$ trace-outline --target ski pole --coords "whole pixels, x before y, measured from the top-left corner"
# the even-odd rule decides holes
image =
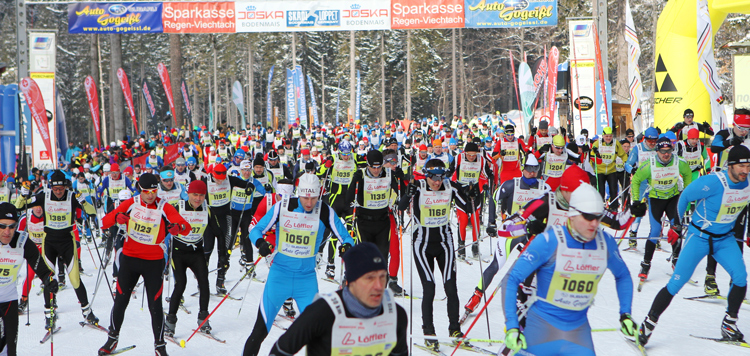
[[[106,266],[103,261],[99,252],[98,247],[96,243],[96,238],[92,239],[94,244],[97,255],[100,261],[100,268],[99,273],[102,273],[107,283],[111,295],[114,303],[115,296],[111,288],[111,285],[108,278],[106,274]],[[92,305],[95,298],[101,281],[100,276],[97,276],[97,284],[90,303]],[[115,239],[125,232],[120,228],[118,228],[118,232]],[[98,222],[96,228],[99,229]],[[108,265],[108,260],[107,263]]]
[[[52,320],[52,324],[50,330],[49,329],[50,334],[50,338],[51,356],[54,356],[54,333],[56,325],[55,324],[55,309],[53,305],[51,309],[50,307],[51,314],[50,312],[50,317]],[[54,293],[50,293],[50,300],[53,300],[54,296]]]
[[[180,345],[183,349],[186,343],[192,338],[209,319],[214,313],[230,295],[241,282],[249,275],[255,270],[255,266],[259,263],[263,256],[260,256],[253,264],[248,270],[225,295],[222,299],[217,305],[198,327],[198,328],[193,331],[193,333],[189,336],[187,340],[180,340]]]
[[[469,197],[471,203],[472,209],[472,226],[473,230],[472,233],[476,239],[477,230],[479,227],[477,224],[476,208],[475,207],[474,198]],[[479,255],[478,257],[480,268],[480,275],[484,271],[481,254],[478,248]],[[490,323],[488,313],[485,315],[487,323],[488,333],[488,337],[492,338],[491,337]],[[487,303],[486,296],[487,295],[483,295],[485,300],[485,304]]]

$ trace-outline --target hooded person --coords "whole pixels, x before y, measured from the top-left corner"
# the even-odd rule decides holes
[[[314,174],[306,173],[301,176],[297,185],[297,197],[283,196],[250,232],[249,237],[261,256],[269,256],[274,249],[278,251],[269,272],[255,324],[252,332],[246,341],[243,356],[257,356],[263,341],[271,329],[275,317],[287,298],[294,298],[301,313],[310,304],[318,290],[316,270],[316,254],[324,239],[324,231],[328,227],[341,242],[339,253],[344,256],[354,242],[334,210],[327,204],[320,200],[321,186],[319,178]],[[264,237],[268,231],[276,228],[275,245],[268,242]]]
[[[364,242],[351,248],[343,257],[347,273],[345,286],[337,292],[322,295],[303,312],[273,346],[270,355],[277,356],[296,354],[302,347],[307,346],[307,352],[312,355],[331,355],[342,349],[351,350],[351,354],[363,354],[375,351],[384,355],[403,356],[408,355],[407,316],[405,309],[396,303],[393,297],[386,287],[387,279],[386,260],[375,244]],[[367,337],[371,335],[380,335],[376,338]]]
[[[594,355],[594,347],[587,312],[597,293],[597,285],[607,270],[611,271],[614,278],[620,306],[619,310],[621,331],[626,337],[635,337],[636,326],[630,314],[633,294],[632,281],[627,267],[619,254],[618,246],[612,235],[599,228],[604,215],[604,205],[596,189],[588,184],[581,184],[570,194],[569,207],[564,225],[554,225],[529,243],[523,254],[517,260],[502,283],[507,332],[505,346],[516,353],[523,349],[535,355],[557,355],[562,348],[579,355]],[[537,275],[537,299],[527,310],[525,327],[520,323],[515,293],[517,286],[533,274]],[[583,288],[571,287],[570,283],[585,283]],[[569,265],[589,267],[570,271]]]

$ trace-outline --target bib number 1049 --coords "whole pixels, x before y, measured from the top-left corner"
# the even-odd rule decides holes
[[[286,234],[285,242],[289,243],[305,245],[309,244],[310,238],[309,236],[296,235],[290,234]]]
[[[565,291],[583,293],[583,292],[590,293],[593,289],[594,285],[594,281],[580,281],[572,280],[565,279],[562,288]]]

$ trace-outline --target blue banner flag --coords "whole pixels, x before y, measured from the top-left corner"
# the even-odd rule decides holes
[[[361,93],[361,89],[360,72],[361,71],[357,70],[356,75],[356,96],[354,117],[355,119],[355,123],[359,123],[360,121],[360,113]]]
[[[272,109],[271,88],[271,83],[273,75],[275,65],[272,65],[272,66],[269,73],[267,89],[267,123],[269,126],[272,124],[273,114]]]
[[[603,128],[610,126],[610,121],[608,117],[607,118],[607,113],[612,113],[612,100],[611,85],[610,81],[605,81],[606,93],[606,97],[607,101],[605,104],[602,96],[601,87],[597,82],[596,89],[596,101],[595,103],[597,111],[596,130],[596,135],[603,135]]]
[[[309,87],[311,99],[312,111],[314,121],[314,125],[319,125],[318,113],[315,98],[313,86],[313,84],[310,76],[307,76]]]
[[[298,103],[298,111],[301,125],[309,126],[309,120],[307,112],[304,75],[301,66],[297,65],[295,69],[295,87]]]
[[[294,71],[287,68],[286,89],[286,101],[287,107],[286,111],[287,125],[291,125],[295,120],[297,116],[296,113],[296,101],[294,85]]]
[[[112,3],[80,2],[68,5],[68,15],[69,33],[118,33],[122,34],[131,33],[163,33],[162,16],[162,2],[134,2]]]

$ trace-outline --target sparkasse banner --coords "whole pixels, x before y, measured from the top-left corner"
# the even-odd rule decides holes
[[[326,31],[347,30],[390,30],[390,0],[362,0],[358,1],[342,0],[330,0],[328,1],[248,1],[236,3],[236,22],[237,32],[284,32],[322,30]]]
[[[440,28],[464,28],[464,0],[391,0],[391,29],[417,29]]]
[[[235,33],[235,2],[164,2],[163,7],[162,20],[164,33]]]

